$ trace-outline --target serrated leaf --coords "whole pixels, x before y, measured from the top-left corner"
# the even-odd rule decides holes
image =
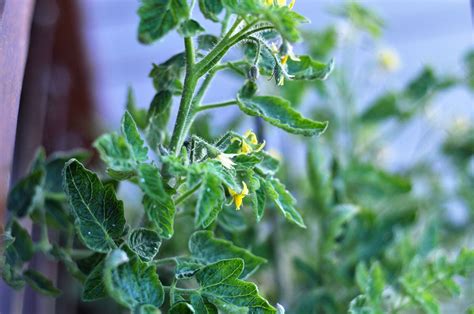
[[[46,161],[45,166],[46,173],[44,185],[44,190],[49,193],[62,194],[64,193],[63,188],[63,179],[62,172],[64,168],[65,163],[71,159],[74,158],[78,160],[83,163],[89,159],[91,155],[89,151],[82,149],[75,149],[69,151],[61,152],[57,152],[48,157]]]
[[[201,33],[205,32],[205,30],[196,20],[190,19],[191,20],[187,20],[180,25],[178,29],[178,32],[181,36],[186,37],[193,37]]]
[[[263,217],[266,204],[266,201],[267,197],[265,189],[264,184],[260,183],[260,188],[259,188],[253,192],[252,199],[253,207],[256,217],[257,222],[259,222]],[[264,180],[261,178],[259,178],[259,180]]]
[[[208,51],[210,50],[218,43],[219,39],[218,37],[211,34],[206,34],[198,36],[197,41],[199,50]]]
[[[82,299],[84,301],[93,301],[107,297],[107,293],[106,288],[103,281],[103,277],[105,264],[105,259],[101,259],[95,266],[92,270],[88,275],[85,281],[83,286]]]
[[[145,144],[141,137],[136,124],[132,117],[128,111],[126,111],[123,117],[121,126],[122,132],[126,140],[130,147],[131,156],[136,163],[145,162],[147,159],[148,149]]]
[[[206,173],[203,178],[199,192],[198,200],[196,206],[196,212],[195,227],[203,226],[205,228],[208,226],[216,219],[217,215],[221,208],[223,200],[224,195],[221,186],[221,181],[217,177],[210,173]]]
[[[190,298],[191,304],[195,310],[196,313],[203,314],[218,314],[218,311],[216,307],[210,303],[205,301],[204,300],[201,295],[196,293],[197,294],[192,294]]]
[[[238,98],[238,104],[241,110],[248,115],[262,117],[265,121],[290,133],[308,136],[320,135],[326,130],[328,123],[326,122],[315,121],[305,118],[291,107],[290,103],[284,99],[273,96],[258,96],[250,98]]]
[[[104,279],[105,285],[110,296],[116,301],[132,310],[140,305],[149,304],[158,308],[163,304],[164,298],[164,293],[163,288],[156,272],[153,266],[149,266],[132,253],[127,253],[119,248],[109,253],[106,260],[104,272]]]
[[[193,258],[189,257],[178,257],[177,259],[176,257],[176,262],[175,275],[176,279],[180,279],[189,278],[193,277],[196,272],[203,266],[200,262]]]
[[[137,307],[133,309],[132,313],[135,314],[160,314],[161,312],[159,309],[152,305],[148,304],[143,304],[145,305],[140,305]]]
[[[169,91],[175,95],[180,95],[182,91],[182,84],[180,80],[185,68],[185,53],[180,53],[173,56],[161,64],[158,65],[154,64],[152,69],[149,75],[153,80],[153,84],[155,89],[158,93],[162,91]]]
[[[41,274],[33,270],[29,269],[22,274],[24,278],[31,288],[40,293],[44,295],[55,297],[59,296],[61,293],[61,291],[55,287],[50,280]]]
[[[286,219],[294,223],[303,228],[306,228],[303,219],[295,207],[296,201],[294,198],[286,188],[279,180],[274,178],[270,178],[265,182],[267,197],[273,201],[278,209],[282,212]]]
[[[147,141],[150,146],[154,149],[157,150],[159,144],[164,144],[165,139],[167,134],[167,126],[169,119],[172,102],[172,93],[167,90],[165,91],[161,91],[156,94],[151,102],[150,107],[148,114],[148,126],[145,132]]]
[[[170,309],[169,313],[172,314],[191,314],[196,313],[192,305],[186,302],[182,302],[182,301],[174,304]]]
[[[18,266],[23,264],[31,259],[34,253],[34,246],[31,238],[28,232],[14,219],[11,224],[10,231],[10,235],[14,240],[7,247],[5,251],[6,263],[14,266]]]
[[[14,185],[8,196],[7,204],[7,208],[17,217],[21,218],[27,215],[37,206],[36,201],[37,195],[41,192],[44,181],[45,175],[45,169],[41,167],[34,170],[29,174]]]
[[[377,38],[381,36],[384,24],[383,20],[374,12],[370,10],[366,7],[356,2],[348,2],[343,5],[335,10],[334,9],[335,13],[348,19],[356,28],[366,31],[374,37]]]
[[[280,165],[280,161],[276,158],[268,153],[264,151],[261,151],[256,154],[261,158],[261,160],[257,166],[258,169],[265,175],[274,175],[278,172]]]
[[[179,23],[188,17],[189,13],[189,7],[186,0],[142,0],[138,13],[140,17],[140,22],[138,32],[139,41],[145,44],[151,43],[161,38],[176,27],[177,27]]]
[[[199,0],[199,7],[202,13],[206,19],[209,19],[215,22],[218,22],[219,20],[217,16],[222,12],[223,8],[222,0]]]
[[[129,146],[125,138],[115,133],[108,133],[110,134],[105,134],[96,139],[93,145],[99,153],[102,160],[107,164],[109,173],[114,179],[122,179],[130,177],[134,175],[134,161],[133,161]]]
[[[116,247],[116,242],[122,237],[125,225],[125,221],[123,207],[123,203],[116,199],[115,192],[111,186],[104,186],[95,173],[86,169],[79,161],[72,159],[65,165],[64,172],[64,189],[67,195],[71,209],[76,219],[75,222],[80,237],[84,244],[93,251],[102,252],[107,252]]]
[[[147,110],[142,108],[138,108],[136,104],[135,96],[134,95],[133,90],[130,86],[127,91],[127,94],[126,109],[130,114],[137,125],[141,130],[145,129],[148,123],[147,114]]]
[[[244,307],[248,308],[248,313],[276,313],[276,309],[268,303],[268,301],[261,297],[255,284],[238,279],[244,268],[244,263],[242,259],[230,259],[216,262],[203,268],[196,273],[196,279],[200,286],[199,290],[202,296],[221,309],[223,304],[231,306]]]
[[[291,76],[293,80],[326,80],[329,75],[330,75],[334,68],[334,62],[332,59],[328,64],[313,60],[310,56],[304,55],[302,56],[298,56],[299,61],[295,61],[290,58],[287,63],[287,73]]]
[[[174,218],[176,210],[174,203],[171,197],[167,192],[164,187],[161,175],[157,168],[153,165],[149,164],[143,164],[139,166],[138,171],[140,176],[139,185],[145,193],[143,200],[144,207],[148,217],[158,231],[160,236],[167,239],[171,238],[174,232]]]
[[[241,280],[248,277],[257,270],[260,266],[266,262],[266,260],[253,254],[249,251],[239,247],[235,246],[232,242],[221,239],[215,238],[211,231],[197,231],[190,237],[188,245],[192,256],[202,263],[207,264],[213,263],[224,259],[239,258],[243,259],[245,266],[240,276]]]
[[[128,242],[130,249],[136,253],[141,259],[145,261],[152,261],[158,252],[161,245],[161,240],[158,234],[154,231],[143,228],[138,228],[140,229],[135,229],[130,233],[128,238]]]

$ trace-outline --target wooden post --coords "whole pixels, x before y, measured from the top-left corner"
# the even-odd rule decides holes
[[[6,210],[6,201],[9,185],[14,149],[19,103],[26,60],[28,49],[30,29],[34,0],[0,0],[0,225],[4,225]]]

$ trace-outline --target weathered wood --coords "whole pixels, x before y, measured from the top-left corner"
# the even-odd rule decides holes
[[[6,204],[6,199],[8,191],[13,157],[19,102],[28,48],[31,20],[33,9],[34,0],[0,0],[0,224],[4,224]]]

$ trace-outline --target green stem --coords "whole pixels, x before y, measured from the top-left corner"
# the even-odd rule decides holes
[[[195,59],[192,38],[186,36],[185,40],[186,64],[186,72],[183,91],[177,117],[170,144],[170,150],[176,154],[178,154],[184,141],[186,130],[186,126],[190,110],[194,92],[197,83],[197,79],[194,74]]]
[[[228,100],[230,101],[223,102],[207,105],[200,106],[196,108],[197,113],[198,112],[202,111],[216,108],[225,107],[238,104],[236,100]]]
[[[187,191],[186,191],[179,196],[175,201],[175,205],[177,205],[183,202],[184,201],[193,194],[201,186],[202,182],[200,182],[193,187]]]
[[[239,16],[226,34],[222,39],[214,48],[211,52],[210,52],[202,59],[196,64],[196,72],[201,74],[203,71],[207,71],[212,64],[214,59],[220,55],[224,50],[228,50],[227,45],[228,47],[228,42],[236,28],[239,26],[242,20]]]
[[[92,251],[84,249],[73,249],[69,251],[70,254],[73,259],[80,259],[88,257],[92,255],[93,253]]]
[[[156,266],[168,264],[176,264],[176,257],[169,257],[167,258],[158,259],[152,262]]]
[[[182,293],[190,293],[188,294],[194,293],[199,290],[197,289],[189,289],[179,288],[171,286],[163,286],[163,287],[166,293],[172,290]]]

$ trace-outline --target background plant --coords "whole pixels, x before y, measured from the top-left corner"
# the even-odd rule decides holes
[[[47,158],[42,150],[38,152],[29,174],[14,186],[9,196],[8,207],[12,215],[3,235],[2,277],[11,287],[20,288],[27,284],[40,293],[57,297],[61,293],[49,279],[26,265],[33,255],[39,253],[62,262],[73,276],[83,284],[82,299],[89,302],[109,296],[119,304],[137,313],[156,313],[160,307],[172,313],[246,312],[257,313],[274,313],[278,310],[260,295],[256,285],[246,280],[266,260],[218,236],[223,234],[229,221],[239,216],[236,212],[244,203],[253,209],[254,220],[262,220],[267,202],[279,210],[288,221],[305,228],[304,221],[295,207],[295,199],[275,176],[279,162],[263,150],[265,144],[251,130],[242,135],[229,131],[217,138],[207,141],[189,132],[197,115],[203,111],[236,104],[245,114],[258,117],[288,132],[308,136],[318,135],[326,129],[328,123],[308,119],[292,108],[287,100],[273,96],[256,96],[259,75],[273,78],[278,85],[283,85],[285,81],[325,79],[332,69],[332,64],[324,64],[313,60],[308,56],[295,57],[289,44],[300,39],[298,25],[308,21],[292,9],[294,2],[250,0],[200,0],[198,4],[203,16],[221,25],[222,31],[219,36],[209,34],[199,35],[206,30],[190,16],[196,3],[183,0],[143,0],[140,7],[139,40],[146,44],[155,42],[174,29],[183,37],[185,51],[152,68],[150,74],[157,92],[148,110],[138,109],[130,93],[120,133],[109,133],[98,138],[94,145],[107,167],[107,176],[102,178],[84,166],[88,154],[81,151],[58,154]],[[245,74],[247,79],[235,99],[216,104],[201,104],[215,73],[228,69]],[[122,201],[116,198],[116,187],[122,181],[130,181],[143,191],[143,216],[127,224]],[[162,242],[173,248],[175,218],[188,215],[193,217],[194,228],[185,227],[183,234],[204,228],[209,231],[195,231],[189,238],[187,256],[163,256]],[[35,243],[18,221],[27,216],[42,229],[40,239]],[[245,46],[245,56],[242,60],[221,62],[229,50],[236,45]],[[180,97],[177,117],[172,133],[168,134],[167,127],[174,96]],[[58,229],[64,240],[54,244],[50,241],[48,228]]]

